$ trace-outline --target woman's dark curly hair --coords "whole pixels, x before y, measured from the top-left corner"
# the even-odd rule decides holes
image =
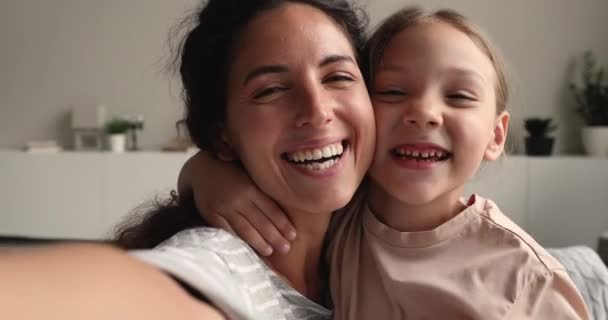
[[[318,9],[326,14],[341,28],[351,44],[359,63],[365,43],[365,30],[369,19],[364,11],[347,0],[209,0],[203,2],[202,7],[191,17],[185,20],[180,26],[194,25],[186,34],[174,51],[170,64],[173,70],[179,70],[183,86],[183,98],[186,109],[184,121],[191,137],[196,146],[213,154],[217,151],[216,144],[219,139],[221,126],[225,119],[228,76],[234,55],[233,50],[242,32],[253,19],[262,13],[292,3],[304,4]],[[195,207],[191,195],[180,195],[173,194],[170,200],[156,202],[154,208],[144,215],[134,216],[120,225],[117,234],[116,243],[123,248],[130,249],[152,248],[181,230],[205,224]]]

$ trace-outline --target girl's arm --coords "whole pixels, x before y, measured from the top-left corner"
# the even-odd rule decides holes
[[[248,176],[234,163],[220,160],[201,150],[186,162],[180,173],[178,181],[178,190],[180,194],[192,193],[198,210],[204,219],[212,226],[224,229],[236,234],[262,255],[266,256],[270,255],[275,251],[286,253],[289,249],[289,240],[295,239],[295,230],[287,216],[274,201],[258,189]]]
[[[167,275],[128,256],[123,252],[108,246],[85,244],[87,245],[69,245],[0,249],[0,310],[3,319],[104,319],[225,319],[223,315],[211,306],[192,297]]]

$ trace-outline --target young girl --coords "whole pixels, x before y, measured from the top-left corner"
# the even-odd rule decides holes
[[[377,140],[374,160],[369,172],[370,182],[360,205],[354,204],[336,220],[329,253],[331,286],[335,319],[586,319],[589,315],[580,295],[563,267],[526,233],[502,213],[492,201],[473,194],[465,201],[460,198],[468,180],[474,176],[482,162],[496,160],[502,155],[508,127],[509,115],[506,111],[508,91],[503,70],[494,49],[469,21],[455,11],[445,10],[429,13],[417,8],[405,8],[388,18],[371,37],[367,46],[369,86],[376,118]]]
[[[465,185],[477,172],[482,161],[496,161],[503,152],[509,117],[506,111],[508,92],[503,70],[494,50],[470,22],[456,12],[447,10],[430,13],[414,8],[406,8],[387,19],[368,42],[370,89],[377,126],[377,141],[374,160],[369,172],[371,179],[366,203],[361,209],[345,218],[338,227],[330,253],[331,287],[336,319],[370,318],[395,319],[584,319],[589,317],[581,297],[562,266],[526,233],[503,214],[493,202],[474,194],[464,202],[460,200]]]

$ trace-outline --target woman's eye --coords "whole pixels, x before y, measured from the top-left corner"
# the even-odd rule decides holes
[[[354,81],[354,78],[352,76],[344,74],[335,74],[326,78],[323,82],[350,82]]]
[[[259,99],[264,98],[269,96],[286,90],[286,88],[284,87],[274,86],[276,87],[271,87],[265,88],[254,93],[253,97],[255,98],[253,99]]]

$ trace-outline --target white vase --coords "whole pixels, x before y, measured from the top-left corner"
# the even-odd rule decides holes
[[[586,153],[594,157],[608,157],[608,126],[587,126],[582,128],[582,140],[584,148]]]
[[[110,134],[109,137],[109,142],[110,150],[115,153],[121,153],[125,152],[126,148],[126,134]]]

